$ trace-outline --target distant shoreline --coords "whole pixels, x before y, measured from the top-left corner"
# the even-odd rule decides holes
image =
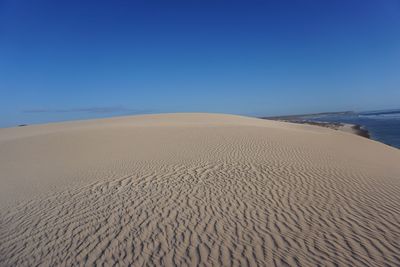
[[[323,127],[346,132],[350,133],[370,139],[370,135],[369,131],[362,126],[357,124],[340,123],[330,122],[318,122],[305,119],[299,119],[294,117],[296,116],[288,116],[286,117],[269,117],[271,118],[264,117],[261,119],[266,119],[286,122],[311,125]]]
[[[352,128],[355,133],[356,134],[360,136],[362,136],[370,139],[370,135],[369,131],[362,126],[358,124],[351,124],[352,126]]]

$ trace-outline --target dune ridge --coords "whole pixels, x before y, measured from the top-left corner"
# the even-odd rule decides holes
[[[29,126],[20,128],[0,129],[0,266],[117,264],[139,266],[191,266],[195,265],[220,266],[400,266],[400,151],[380,143],[347,133],[319,127],[221,114],[186,113],[133,116],[108,119]]]

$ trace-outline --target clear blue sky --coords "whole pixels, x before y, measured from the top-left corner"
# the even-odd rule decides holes
[[[179,112],[218,112],[251,115],[276,115],[328,111],[396,108],[400,106],[400,0],[270,1],[213,1],[201,0],[179,1],[82,1],[0,0],[0,127],[13,125],[140,113]]]

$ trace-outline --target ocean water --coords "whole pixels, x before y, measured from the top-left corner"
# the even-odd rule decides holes
[[[376,111],[364,112],[349,114],[332,114],[322,115],[307,117],[307,119],[318,121],[329,122],[338,122],[356,124],[361,125],[363,128],[368,130],[371,138],[372,139],[400,149],[400,109],[398,110],[392,110]]]

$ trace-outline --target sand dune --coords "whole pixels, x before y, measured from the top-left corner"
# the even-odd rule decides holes
[[[400,150],[355,135],[314,126],[294,124],[229,115],[205,114],[160,114],[0,129],[0,266],[68,265],[97,264],[188,266],[199,265],[230,266],[400,266]]]

